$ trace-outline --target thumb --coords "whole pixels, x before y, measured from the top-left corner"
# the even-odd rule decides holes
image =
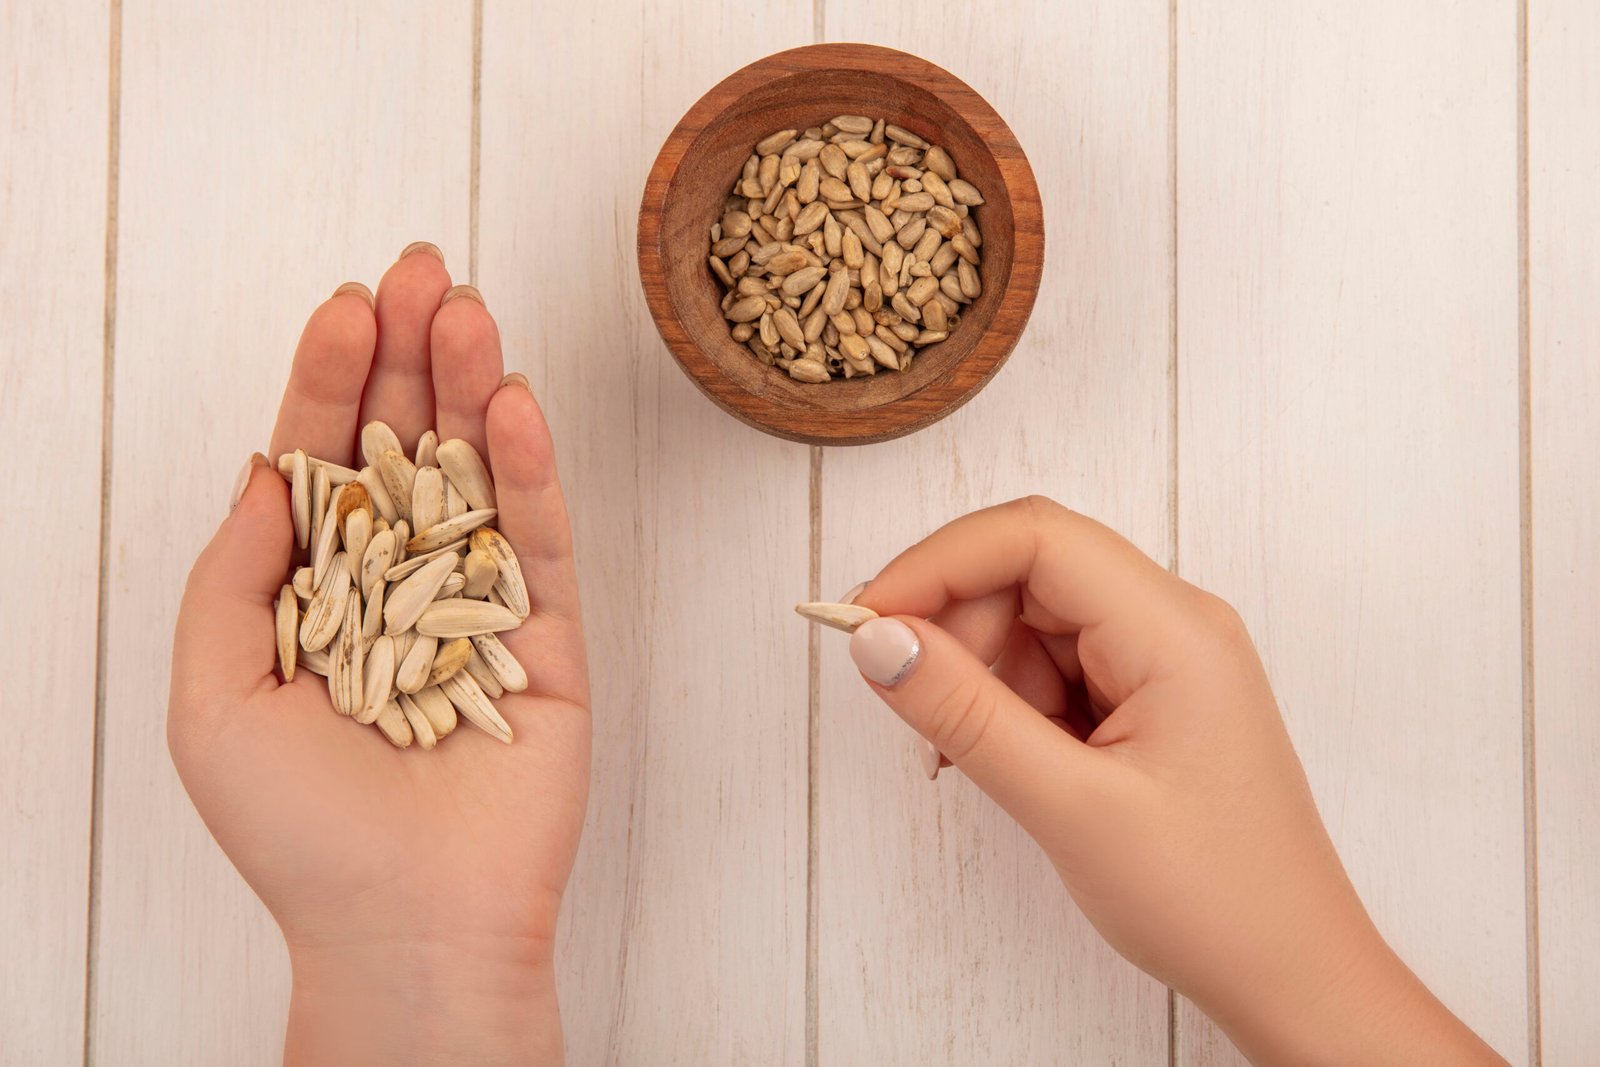
[[[1035,831],[1044,817],[1056,820],[1076,806],[1064,803],[1088,780],[1103,773],[1102,763],[1093,750],[1052,722],[1008,687],[959,641],[935,624],[918,618],[887,616],[865,622],[851,637],[850,652],[859,670],[886,704],[1025,827]]]
[[[276,657],[274,602],[285,580],[293,538],[287,485],[257,452],[241,476],[243,484],[237,503],[191,569],[180,609],[174,647],[173,696],[184,691],[210,698],[245,695],[271,678]],[[213,700],[193,702],[204,706]]]

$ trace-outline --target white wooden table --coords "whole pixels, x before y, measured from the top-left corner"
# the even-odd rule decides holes
[[[566,1036],[576,1064],[1229,1063],[1238,1056],[1198,1012],[1117,958],[1074,911],[1031,843],[958,774],[922,780],[906,729],[866,693],[832,633],[811,644],[790,603],[842,591],[947,518],[1027,492],[1043,492],[1111,523],[1182,574],[1236,602],[1258,640],[1329,827],[1376,921],[1439,994],[1514,1063],[1580,1064],[1600,1052],[1600,155],[1600,7],[1591,0],[767,0],[276,4],[21,0],[0,5],[0,519],[0,1063],[267,1064],[279,1057],[288,975],[276,929],[204,831],[171,770],[163,738],[169,634],[187,565],[222,514],[235,470],[265,439],[295,338],[308,310],[346,278],[373,280],[408,241],[432,238],[498,314],[511,365],[530,376],[556,431],[576,529],[596,690],[594,790],[561,944]],[[1002,374],[964,411],[915,437],[867,449],[819,451],[766,438],[712,409],[666,356],[639,295],[632,251],[640,183],[662,137],[699,93],[747,60],[802,42],[868,40],[923,54],[979,88],[1019,134],[1043,190],[1048,236],[1045,282],[1026,337]]]

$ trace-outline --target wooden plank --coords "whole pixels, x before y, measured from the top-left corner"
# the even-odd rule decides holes
[[[809,2],[628,4],[603,0],[579,6],[488,1],[484,15],[480,281],[499,318],[510,365],[529,374],[553,425],[575,530],[594,685],[593,785],[581,856],[567,895],[559,954],[568,1058],[573,1063],[800,1063],[804,1061],[807,665],[805,640],[777,615],[808,579],[808,450],[762,436],[714,408],[680,372],[650,322],[634,265],[635,222],[644,175],[674,123],[698,96],[735,68],[810,32]],[[543,42],[538,62],[528,61],[530,42]]]
[[[94,1048],[101,1063],[276,1063],[280,1057],[289,978],[277,929],[210,839],[172,772],[164,740],[169,638],[187,566],[226,510],[228,490],[245,456],[265,443],[299,330],[311,308],[349,277],[371,282],[413,238],[432,238],[460,269],[467,265],[472,41],[466,9],[444,18],[433,5],[414,3],[405,11],[330,7],[304,0],[268,7],[234,4],[186,9],[132,0],[124,4],[123,131],[112,542],[104,786],[104,837]]]
[[[1514,1062],[1526,1056],[1518,481],[1517,63],[1514,6],[1477,0],[1418,6],[1360,0],[1333,5],[1178,4],[1179,557],[1183,576],[1228,598],[1242,611],[1261,650],[1332,837],[1378,926],[1441,998]],[[1234,1062],[1233,1049],[1186,1003],[1180,1007],[1180,1057],[1184,1063]]]
[[[20,1063],[74,1062],[82,1057],[94,738],[98,601],[111,19],[105,5],[25,4],[0,7],[0,155],[0,308],[0,426],[19,451],[0,467],[0,497],[12,503],[0,524],[7,549],[0,563],[5,606],[0,612],[0,717],[7,738],[0,759],[0,878],[0,1061]]]
[[[1042,288],[1027,331],[1012,359],[981,395],[945,422],[898,442],[825,452],[822,469],[820,595],[834,598],[934,528],[963,513],[1031,492],[1047,494],[1112,523],[1162,561],[1168,558],[1170,227],[1167,4],[1090,0],[1014,3],[1005,15],[954,0],[908,7],[857,0],[829,0],[826,34],[903,48],[944,66],[982,93],[1009,123],[1033,163],[1045,208],[1046,258]],[[820,747],[817,788],[818,1063],[1167,1063],[1167,992],[1116,956],[1077,913],[1038,847],[956,772],[931,785],[921,774],[910,731],[862,686],[838,634],[821,634]]]
[[[1600,206],[1594,195],[1600,184],[1600,77],[1593,59],[1600,54],[1600,9],[1585,0],[1532,0],[1528,9],[1529,236],[1532,499],[1532,604],[1537,796],[1540,1014],[1544,1063],[1582,1063],[1600,1049],[1600,1020],[1593,1008],[1600,977],[1600,732],[1600,418],[1600,301]]]

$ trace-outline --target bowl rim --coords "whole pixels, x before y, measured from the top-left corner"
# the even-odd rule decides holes
[[[733,72],[702,95],[679,120],[663,144],[646,178],[637,223],[637,256],[641,287],[657,328],[681,369],[709,399],[744,423],[775,436],[812,445],[847,445],[873,443],[900,437],[939,421],[975,396],[1002,367],[1020,339],[1038,293],[1044,258],[1043,208],[1031,166],[1009,125],[977,91],[943,68],[918,56],[878,45],[836,42],[801,46],[765,56]],[[991,322],[970,353],[939,376],[897,400],[857,413],[832,412],[819,424],[817,408],[778,401],[772,395],[753,393],[727,373],[688,332],[673,307],[666,283],[662,238],[662,211],[689,147],[730,104],[781,74],[864,66],[915,82],[937,97],[971,127],[986,130],[983,140],[1001,175],[1014,221],[1010,277]]]

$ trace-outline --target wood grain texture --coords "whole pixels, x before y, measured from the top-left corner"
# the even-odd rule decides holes
[[[1334,5],[1178,4],[1179,555],[1181,575],[1232,600],[1256,638],[1330,833],[1377,925],[1441,998],[1514,1063],[1527,1056],[1518,497],[1517,50],[1514,6],[1475,0],[1425,6],[1365,0]],[[1180,1007],[1180,1060],[1187,1064],[1232,1062],[1237,1055],[1186,1002]]]
[[[111,574],[107,675],[102,883],[94,1040],[97,1062],[269,1064],[279,1060],[289,981],[277,928],[211,840],[178,784],[163,742],[170,636],[187,566],[223,516],[233,479],[252,449],[264,447],[304,316],[343,280],[375,280],[409,240],[431,238],[463,269],[468,245],[472,23],[465,5],[448,18],[428,3],[359,11],[306,2],[258,8],[235,5],[184,9],[133,0],[124,3],[123,137]]]
[[[739,420],[789,439],[812,444],[860,444],[886,440],[927,426],[959,407],[984,386],[1010,355],[1034,305],[1045,243],[1038,189],[1030,166],[1012,131],[983,97],[951,73],[914,55],[866,44],[829,44],[790,49],[754,62],[719,82],[695,103],[671,131],[647,177],[639,218],[639,271],[646,299],[659,329],[685,372],[706,395]],[[778,368],[764,366],[730,336],[719,305],[723,291],[709,270],[707,228],[722,214],[724,199],[755,143],[776,130],[820,125],[836,115],[862,113],[919,133],[961,160],[961,175],[979,188],[987,200],[972,215],[981,228],[983,293],[961,314],[962,322],[945,342],[924,348],[909,371],[813,384],[797,382]]]
[[[1167,3],[1083,0],[1010,4],[1003,18],[981,5],[947,2],[892,6],[863,0],[828,0],[827,33],[877,41],[922,55],[967,81],[998,109],[1033,162],[1050,234],[1038,303],[1023,339],[1003,371],[965,409],[913,437],[867,448],[826,450],[822,470],[820,595],[831,599],[872,574],[902,548],[959,514],[1031,492],[1045,493],[1113,524],[1159,559],[1167,559],[1171,187],[1168,183]],[[1114,954],[1076,911],[1042,853],[1010,820],[953,770],[930,784],[920,770],[910,731],[867,690],[851,664],[841,634],[821,633],[820,751],[818,768],[818,1063],[1167,1063],[1167,992]]]
[[[0,467],[0,541],[7,545],[0,566],[0,725],[8,742],[0,748],[0,999],[0,1063],[74,1063],[82,1057],[94,739],[100,515],[109,106],[109,15],[105,4],[59,5],[23,2],[0,7],[0,219],[0,428],[15,450]]]
[[[1600,74],[1600,9],[1585,0],[1531,0],[1528,10],[1529,245],[1532,492],[1532,605],[1537,798],[1540,1013],[1543,1062],[1551,1065],[1591,1061],[1600,1049],[1600,1015],[1593,1010],[1600,981],[1600,726],[1600,405],[1600,172]]]
[[[804,635],[777,620],[808,579],[808,451],[750,430],[715,408],[682,375],[650,322],[637,281],[634,228],[643,181],[659,146],[692,101],[729,71],[809,29],[810,3],[680,3],[540,5],[488,0],[484,12],[481,285],[500,322],[510,366],[528,374],[552,424],[574,527],[594,688],[593,782],[582,850],[565,902],[558,960],[569,1063],[804,1063],[807,665]],[[528,49],[537,42],[558,43],[530,63]]]

